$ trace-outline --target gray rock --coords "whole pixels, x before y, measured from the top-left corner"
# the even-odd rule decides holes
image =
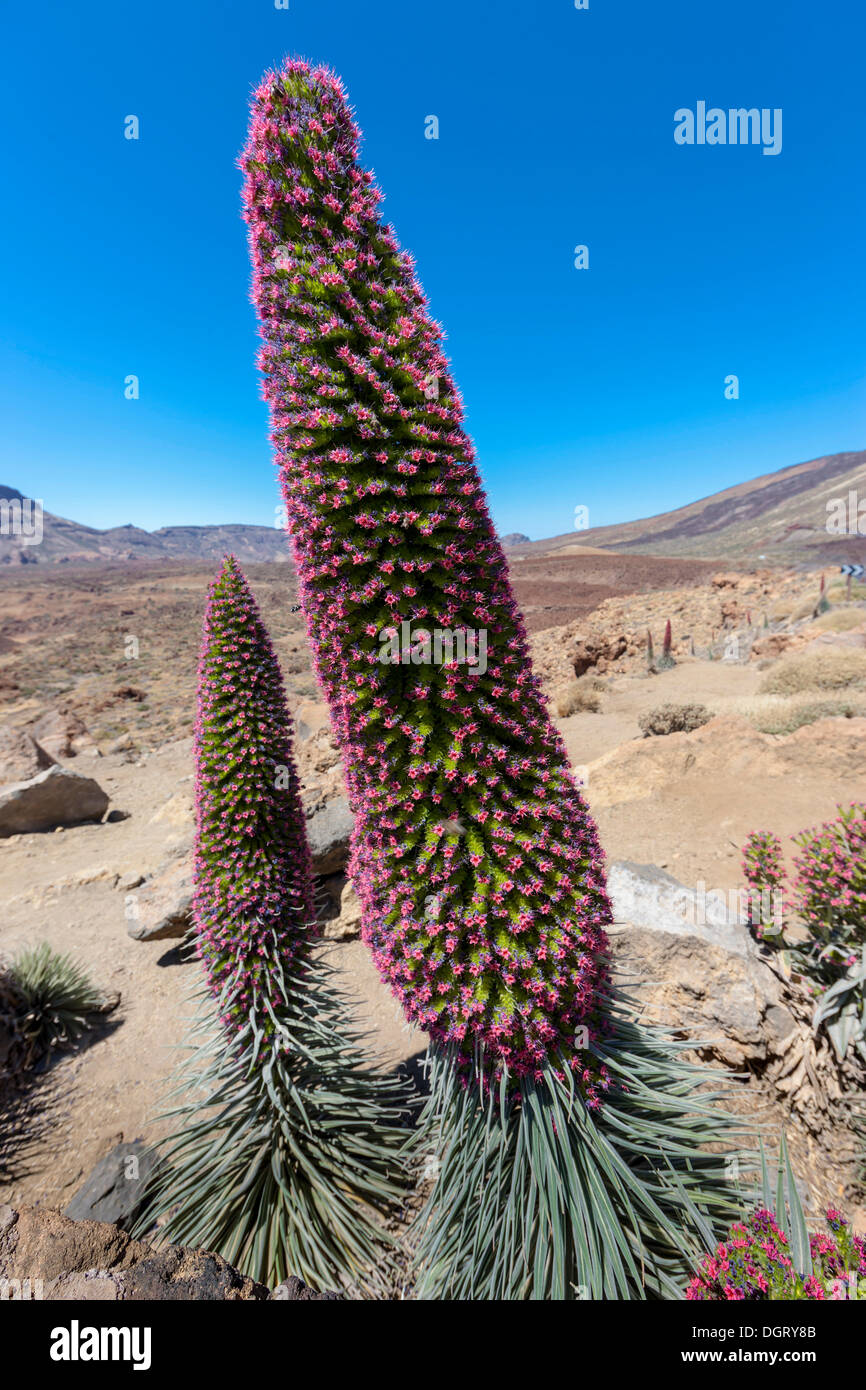
[[[623,861],[611,864],[608,869],[608,889],[617,921],[626,921],[634,925],[681,935],[691,935],[738,954],[757,956],[757,949],[745,924],[739,921],[737,910],[710,889],[704,892],[687,887],[656,866]]]
[[[126,894],[125,913],[128,935],[136,940],[147,941],[183,937],[192,924],[193,870],[191,856],[183,855],[168,860],[140,889]]]
[[[15,834],[38,832],[100,819],[109,807],[109,797],[96,781],[55,764],[30,779],[0,788],[0,838]]]
[[[0,787],[28,781],[55,763],[55,758],[28,733],[10,726],[3,726],[0,730]]]
[[[344,797],[336,797],[315,811],[307,821],[307,833],[313,860],[314,872],[319,875],[333,874],[345,868],[348,860],[350,835],[353,827],[353,816]]]
[[[296,1276],[291,1276],[288,1280],[277,1286],[270,1294],[270,1299],[280,1301],[342,1301],[342,1296],[335,1292],[317,1292],[305,1285],[301,1279]]]
[[[87,1179],[65,1208],[64,1215],[73,1220],[94,1220],[114,1223],[127,1230],[140,1212],[145,1185],[156,1167],[157,1157],[153,1150],[146,1147],[142,1139],[119,1144],[97,1163]]]
[[[694,1039],[724,1063],[737,1069],[749,1063],[763,1065],[793,1032],[797,1023],[787,1008],[783,983],[762,957],[759,947],[728,905],[686,887],[654,866],[621,863],[610,865],[608,881],[617,923],[610,931],[614,976],[636,1002],[646,1007],[647,1017]]]

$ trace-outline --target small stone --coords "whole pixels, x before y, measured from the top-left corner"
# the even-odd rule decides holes
[[[97,1163],[87,1179],[65,1208],[64,1214],[72,1220],[91,1220],[111,1222],[127,1230],[141,1209],[145,1185],[156,1167],[157,1159],[155,1151],[146,1147],[142,1138],[134,1141],[119,1144]]]
[[[145,882],[145,877],[139,871],[131,871],[120,876],[116,885],[119,889],[128,891],[137,888]]]

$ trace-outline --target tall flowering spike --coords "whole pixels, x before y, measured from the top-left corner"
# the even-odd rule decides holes
[[[289,717],[277,660],[245,579],[233,557],[228,557],[209,594],[199,676],[199,714],[195,736],[197,815],[195,920],[197,946],[206,976],[199,1013],[175,1086],[183,1101],[167,1113],[174,1123],[137,1229],[143,1234],[159,1219],[159,1237],[216,1250],[252,1277],[274,1284],[295,1273],[313,1285],[380,1292],[393,1271],[391,1244],[382,1224],[404,1192],[405,1086],[374,1069],[316,938],[312,869],[292,752]]]
[[[698,1251],[707,1214],[731,1210],[718,1158],[707,1158],[700,1146],[725,1128],[724,1116],[688,1096],[707,1076],[678,1059],[671,1044],[639,1027],[610,988],[604,927],[611,919],[597,834],[546,708],[462,421],[461,402],[409,256],[377,214],[381,195],[357,159],[359,135],[338,78],[292,59],[257,88],[242,165],[256,304],[264,339],[259,358],[316,669],[329,702],[355,816],[351,872],[362,902],[365,940],[408,1016],[432,1035],[430,1095],[417,1144],[435,1150],[437,1180],[418,1227],[417,1266],[422,1297],[569,1298],[581,1287],[595,1296],[641,1296],[649,1289],[678,1295],[688,1247]]]
[[[215,996],[231,981],[233,1018],[239,1028],[253,1008],[262,1027],[269,1022],[263,1014],[263,982],[275,944],[287,969],[311,934],[316,935],[312,866],[292,749],[291,726],[278,664],[255,602],[234,556],[228,556],[209,593],[199,671],[199,705],[194,744],[196,772],[195,918],[198,950]]]
[[[462,420],[461,404],[409,256],[399,251],[393,231],[378,221],[379,192],[355,160],[358,135],[337,78],[291,61],[258,88],[243,166],[258,307],[265,339],[261,361],[316,667],[345,757],[356,824],[352,872],[364,909],[365,935],[382,975],[400,997],[408,1016],[442,1043],[455,1044],[469,1057],[478,1043],[517,1073],[531,1073],[552,1054],[585,1071],[572,1042],[579,1026],[593,1039],[600,1031],[598,996],[606,976],[604,924],[611,920],[596,829],[578,792],[529,659],[527,642]],[[601,1076],[594,1070],[586,1093],[594,1105]],[[441,644],[442,664],[436,662],[436,630],[453,636]]]

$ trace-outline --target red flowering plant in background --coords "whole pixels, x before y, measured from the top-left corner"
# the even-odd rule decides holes
[[[389,1266],[389,1243],[381,1222],[403,1190],[401,1153],[404,1143],[405,1090],[399,1082],[376,1071],[360,1044],[348,1005],[317,945],[312,866],[292,749],[291,727],[279,666],[249,587],[234,557],[228,556],[211,589],[204,624],[195,737],[196,803],[194,942],[205,971],[200,1010],[176,1084],[183,1101],[169,1112],[174,1122],[138,1228],[142,1234],[160,1219],[159,1237],[218,1252],[257,1280],[274,1284],[294,1273],[315,1285],[373,1289]]]
[[[743,848],[742,868],[744,876],[752,891],[749,896],[749,922],[757,939],[761,940],[767,927],[778,929],[782,894],[785,881],[781,841],[770,831],[756,831],[749,835]]]
[[[866,805],[854,802],[831,821],[793,837],[800,853],[795,856],[786,908],[789,918],[809,934],[806,944],[787,938],[773,913],[774,931],[768,932],[764,911],[753,909],[752,923],[760,940],[784,952],[788,964],[807,984],[815,1001],[813,1027],[825,1029],[840,1063],[850,1051],[866,1062]],[[753,832],[744,846],[743,870],[748,883],[762,896],[780,894],[785,882],[781,843],[771,832]]]
[[[409,254],[379,217],[380,192],[358,160],[359,135],[339,79],[325,69],[289,60],[256,89],[242,165],[256,304],[264,341],[259,358],[316,670],[329,704],[355,818],[351,870],[363,907],[363,935],[383,978],[400,1000],[407,1017],[430,1033],[430,1094],[416,1144],[437,1177],[417,1229],[416,1269],[421,1296],[487,1298],[634,1296],[675,1289],[701,1228],[699,1210],[714,1216],[732,1210],[721,1157],[704,1152],[706,1141],[728,1134],[734,1122],[693,1091],[708,1074],[681,1061],[675,1044],[643,1028],[609,983],[605,926],[612,919],[597,832],[548,715],[462,418],[461,402]],[[444,659],[436,660],[436,633],[453,638]]]

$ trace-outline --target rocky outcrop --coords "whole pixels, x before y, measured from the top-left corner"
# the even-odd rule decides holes
[[[0,787],[0,838],[23,833],[39,832],[101,819],[109,806],[109,797],[95,780],[54,764],[32,778]]]
[[[298,1278],[290,1278],[271,1294],[264,1285],[242,1275],[217,1254],[170,1245],[157,1249],[128,1235],[116,1225],[89,1220],[75,1221],[53,1210],[0,1206],[0,1284],[7,1297],[41,1298],[52,1301],[164,1301],[242,1301],[338,1299],[338,1294],[312,1292]]]
[[[191,852],[184,852],[164,862],[153,876],[140,887],[125,894],[124,912],[129,936],[138,941],[149,941],[184,937],[192,922],[193,882],[193,865]]]
[[[731,1067],[762,1066],[783,1050],[798,1028],[782,982],[768,964],[743,921],[739,906],[716,894],[695,892],[654,866],[623,862],[610,865],[608,883],[617,924],[610,932],[615,977],[645,1009],[648,1017],[696,1040],[706,1052]]]
[[[348,860],[350,835],[353,827],[353,817],[346,799],[339,795],[313,811],[307,821],[307,833],[313,860],[314,872],[319,875],[329,875],[344,869]]]
[[[4,725],[0,730],[0,787],[28,781],[53,765],[56,759],[27,732]]]
[[[30,726],[32,736],[54,759],[75,757],[80,755],[99,756],[98,746],[79,716],[69,709],[61,707],[47,711]]]
[[[572,656],[572,663],[575,675],[578,678],[591,669],[602,674],[627,651],[629,645],[628,638],[623,632],[613,637],[576,637]]]
[[[821,719],[786,736],[773,736],[757,731],[745,718],[721,714],[691,733],[673,733],[664,738],[635,739],[590,762],[588,772],[590,802],[593,809],[643,799],[676,786],[683,796],[696,795],[700,782],[720,778],[741,777],[747,786],[759,766],[763,778],[822,776],[827,766],[844,767],[852,780],[866,776],[866,718]]]
[[[332,904],[332,911],[326,916],[324,934],[327,939],[345,940],[357,937],[360,933],[362,914],[361,904],[351,880],[342,873],[327,880],[324,886]]]
[[[749,655],[751,660],[773,660],[789,649],[794,641],[794,635],[790,633],[780,632],[764,634],[752,642]]]

